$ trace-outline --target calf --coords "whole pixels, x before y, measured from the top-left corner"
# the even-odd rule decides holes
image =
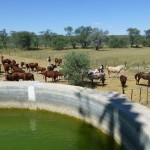
[[[123,88],[124,88],[127,80],[127,77],[123,75],[120,76],[120,80],[122,87]]]

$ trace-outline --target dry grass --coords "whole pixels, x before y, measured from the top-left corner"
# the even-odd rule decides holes
[[[67,53],[71,51],[82,52],[86,53],[90,56],[91,68],[98,68],[100,64],[109,65],[107,66],[114,65],[120,65],[125,63],[126,61],[127,65],[128,70],[124,71],[120,73],[123,74],[128,77],[125,90],[125,94],[130,100],[131,98],[131,91],[133,90],[132,100],[140,103],[147,106],[148,107],[150,107],[150,90],[148,91],[148,95],[149,103],[147,100],[147,81],[142,79],[140,81],[141,85],[136,85],[135,83],[134,74],[139,71],[136,69],[140,69],[142,71],[150,71],[149,64],[150,66],[150,58],[149,60],[150,52],[150,48],[140,48],[114,49],[105,48],[101,50],[103,51],[97,51],[93,49],[84,49],[68,50],[56,51],[49,49],[40,50],[24,51],[13,49],[8,50],[6,51],[2,51],[1,49],[0,53],[2,56],[3,54],[5,58],[15,59],[19,64],[21,61],[28,62],[38,62],[40,66],[45,67],[47,66],[47,62],[46,59],[49,55],[52,59],[52,63],[54,63],[54,58],[56,57],[63,58],[63,56]],[[100,91],[105,90],[110,90],[117,91],[121,93],[122,93],[122,88],[119,79],[114,77],[108,78],[107,74],[107,70],[105,68],[106,78],[106,83],[104,87],[103,86],[102,87],[100,82],[96,81],[94,82],[97,82],[97,86],[94,88]],[[35,79],[39,81],[44,82],[44,81],[43,77],[35,72],[34,75],[35,75]],[[68,84],[66,80],[60,80],[59,83],[66,84]],[[4,79],[3,75],[0,75],[0,80],[4,80]],[[141,95],[141,99],[140,96],[140,89],[142,86]],[[48,82],[51,82],[51,79],[48,79]]]

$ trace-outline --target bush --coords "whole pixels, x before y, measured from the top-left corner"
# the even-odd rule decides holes
[[[67,54],[64,57],[64,62],[63,66],[62,71],[64,75],[64,76],[68,77],[69,84],[76,85],[81,85],[82,83],[82,76],[81,72],[84,70],[88,69],[90,64],[90,60],[88,55],[80,52],[80,53],[71,52]]]

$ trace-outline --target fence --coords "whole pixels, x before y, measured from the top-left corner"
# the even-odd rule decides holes
[[[141,86],[137,87],[139,88],[132,89],[128,89],[124,88],[122,90],[123,95],[124,94],[132,101],[138,102],[145,105],[149,103],[150,99],[150,87],[146,86],[145,87]]]

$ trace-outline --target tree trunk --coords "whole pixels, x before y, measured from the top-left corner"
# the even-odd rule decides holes
[[[96,50],[99,50],[99,46],[96,46]]]

